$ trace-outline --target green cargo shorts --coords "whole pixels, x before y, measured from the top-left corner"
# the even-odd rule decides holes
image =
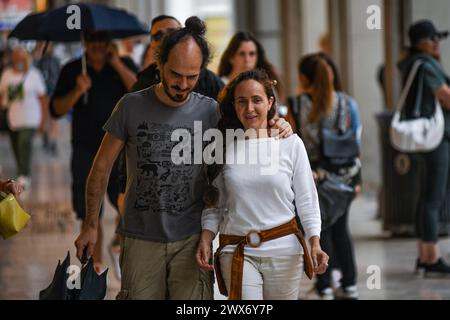
[[[122,277],[121,284],[121,290],[117,296],[117,300],[162,300],[166,299],[175,300],[213,300],[213,277],[211,272],[200,269],[196,261],[195,255],[200,237],[198,233],[184,240],[168,243],[157,242],[128,238],[123,238],[120,261]]]

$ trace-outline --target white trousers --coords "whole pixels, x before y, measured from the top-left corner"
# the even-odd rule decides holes
[[[242,300],[297,300],[299,295],[301,277],[303,273],[303,255],[294,255],[290,256],[268,257],[261,257],[245,256],[244,262],[242,286]],[[230,287],[232,257],[233,253],[221,253],[219,258],[221,267],[222,275],[228,291]]]

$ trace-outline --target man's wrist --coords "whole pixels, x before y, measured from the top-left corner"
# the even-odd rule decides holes
[[[77,99],[77,100],[83,96],[84,94],[83,90],[81,89],[77,86],[76,86],[73,91],[73,93]]]
[[[90,217],[92,218],[87,217],[89,218],[86,218],[85,224],[84,224],[86,228],[93,229],[97,229],[98,227],[98,225],[99,219],[95,217]]]

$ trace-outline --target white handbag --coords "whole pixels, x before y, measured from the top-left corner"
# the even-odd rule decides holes
[[[419,69],[423,62],[419,60],[414,65],[408,77],[405,88],[402,92],[397,109],[392,120],[390,130],[390,138],[392,146],[400,152],[409,152],[411,153],[433,151],[441,142],[444,135],[444,129],[445,123],[442,108],[438,100],[435,98],[435,110],[434,115],[430,118],[420,117],[420,109],[422,101],[423,79],[423,73],[420,73],[418,91],[415,102],[414,113],[415,118],[408,120],[401,120],[401,114],[403,109],[409,92],[415,77]]]

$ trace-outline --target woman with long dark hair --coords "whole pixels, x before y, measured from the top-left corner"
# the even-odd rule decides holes
[[[224,144],[225,164],[218,159],[207,171],[210,184],[204,198],[207,207],[202,214],[202,234],[197,253],[197,262],[203,268],[210,270],[211,242],[220,231],[220,246],[216,254],[216,273],[220,290],[224,294],[228,293],[230,299],[298,299],[301,272],[304,260],[310,277],[312,272],[322,273],[327,269],[328,257],[322,250],[319,243],[321,221],[317,194],[305,148],[297,134],[285,139],[270,138],[268,123],[275,115],[276,101],[273,89],[273,83],[264,70],[250,70],[242,73],[232,80],[224,90],[219,100],[221,115],[219,127],[223,137],[229,136],[228,129],[235,133],[242,132],[241,136]],[[297,226],[295,207],[312,249],[306,248],[304,240]],[[253,155],[258,155],[257,161],[240,161],[236,159],[248,159]],[[268,165],[276,170],[269,173],[263,170]]]
[[[315,179],[319,183],[331,175],[336,176],[340,180],[354,189],[357,194],[360,189],[360,174],[361,164],[358,158],[351,159],[338,165],[330,163],[323,155],[323,142],[322,128],[328,128],[334,131],[346,132],[352,130],[355,138],[359,143],[361,130],[357,104],[354,99],[340,90],[340,82],[337,68],[331,58],[322,52],[305,56],[299,61],[299,79],[304,92],[300,95],[290,99],[290,106],[297,125],[297,131],[305,144]],[[351,203],[347,203],[347,211],[333,224],[322,231],[321,244],[325,251],[329,253],[333,264],[339,268],[342,274],[342,278],[338,292],[342,298],[356,299],[358,295],[356,284],[356,266],[351,238],[348,228],[348,214]],[[316,287],[318,294],[324,299],[334,299],[336,292],[332,290],[331,269],[324,274],[318,276]]]
[[[283,100],[284,96],[284,89],[281,80],[274,67],[269,61],[264,48],[252,33],[244,31],[240,31],[233,36],[228,45],[221,58],[218,70],[218,74],[224,82],[226,84],[243,72],[255,69],[261,69],[265,70],[271,79],[277,81],[276,88],[276,92],[279,96],[279,99]]]

